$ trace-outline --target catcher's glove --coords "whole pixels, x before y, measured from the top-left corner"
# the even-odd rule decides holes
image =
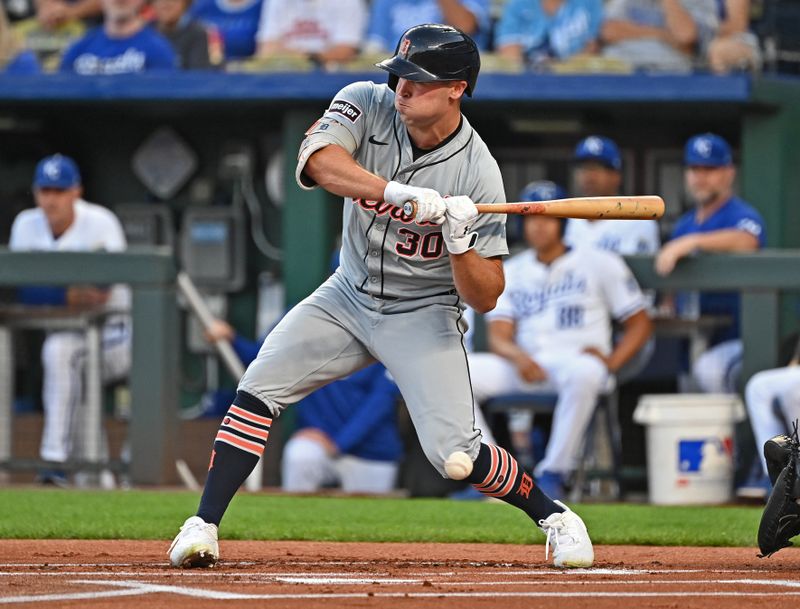
[[[779,435],[772,438],[765,443],[763,449],[764,455],[767,463],[768,473],[773,488],[779,475],[789,462],[792,452],[793,439],[786,435]]]
[[[766,557],[783,548],[794,544],[789,540],[800,533],[800,507],[797,502],[800,497],[800,443],[798,439],[797,421],[795,423],[792,437],[778,436],[766,442],[764,448],[764,453],[767,460],[770,478],[773,483],[773,488],[763,513],[758,532],[758,544],[761,551],[760,557]]]

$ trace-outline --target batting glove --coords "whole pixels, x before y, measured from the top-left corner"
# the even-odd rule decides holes
[[[390,181],[385,188],[384,197],[385,202],[401,207],[407,202],[412,201],[416,202],[417,209],[414,218],[418,224],[429,222],[440,225],[444,222],[446,207],[443,199],[439,193],[433,189],[410,186],[394,181]]]
[[[478,217],[477,207],[468,196],[455,196],[445,198],[446,210],[445,220],[443,226],[443,235],[448,251],[453,254],[462,254],[474,247],[477,241],[478,233],[471,230]]]

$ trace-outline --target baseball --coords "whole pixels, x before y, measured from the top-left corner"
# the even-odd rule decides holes
[[[444,466],[446,474],[450,479],[457,480],[462,480],[466,478],[471,474],[473,467],[473,462],[467,454],[461,451],[455,451],[446,460]]]

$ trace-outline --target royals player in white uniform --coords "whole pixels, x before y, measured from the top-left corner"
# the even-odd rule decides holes
[[[556,566],[587,566],[593,563],[593,550],[584,524],[574,512],[548,498],[505,449],[481,442],[481,433],[475,428],[462,313],[465,302],[483,313],[493,308],[504,286],[501,256],[507,254],[503,215],[478,215],[472,200],[490,203],[505,201],[499,166],[459,109],[463,94],[472,95],[477,79],[480,58],[474,42],[465,34],[449,26],[429,24],[410,28],[400,40],[395,56],[378,65],[390,73],[388,86],[358,81],[338,93],[320,120],[310,127],[300,148],[296,177],[303,189],[319,185],[344,198],[343,235],[340,269],[308,298],[290,311],[271,333],[239,383],[237,395],[217,435],[212,454],[212,462],[197,515],[187,520],[170,548],[170,560],[174,566],[212,566],[218,558],[217,527],[231,499],[263,453],[272,418],[316,388],[379,360],[385,365],[401,391],[427,458],[442,475],[467,480],[481,491],[523,509],[549,536]],[[403,212],[404,203],[414,200],[419,207],[415,219]]]
[[[563,243],[564,220],[529,215],[524,222],[524,235],[530,247],[506,262],[506,287],[494,310],[486,314],[490,353],[470,354],[470,368],[475,398],[479,403],[497,395],[513,392],[558,392],[558,399],[554,414],[551,434],[543,460],[536,465],[535,478],[549,496],[563,495],[565,478],[576,468],[581,444],[599,395],[613,388],[614,373],[644,345],[651,333],[651,325],[640,289],[623,260],[614,253],[588,248],[570,248]],[[612,345],[611,319],[620,321],[624,330],[617,343]]]
[[[44,158],[36,168],[33,186],[37,207],[21,212],[13,223],[9,245],[10,249],[21,251],[123,251],[127,246],[121,223],[110,210],[83,200],[79,169],[71,158],[61,155]],[[41,481],[59,484],[65,483],[65,475],[57,466],[71,457],[73,435],[80,426],[79,407],[81,403],[86,352],[85,334],[75,331],[55,331],[48,333],[42,348],[44,425],[40,454],[42,459],[55,463],[54,469],[42,472]],[[23,301],[32,304],[67,305],[77,307],[97,307],[105,305],[114,309],[127,310],[130,306],[130,291],[126,286],[116,285],[109,289],[87,286],[71,286],[67,288],[28,288],[21,290]],[[104,380],[111,381],[124,377],[130,369],[130,321],[126,315],[111,316],[102,330],[102,375]]]
[[[656,220],[647,220],[632,222],[625,220],[599,220],[569,219],[564,240],[567,245],[574,247],[590,246],[618,253],[622,255],[639,254],[656,254],[660,246],[659,228]],[[614,196],[620,193],[622,178],[622,159],[616,143],[607,137],[592,135],[578,142],[572,159],[575,165],[574,175],[579,196],[589,197]]]
[[[763,447],[766,442],[777,435],[790,433],[792,422],[800,418],[800,340],[796,346],[794,354],[789,364],[784,367],[761,371],[753,376],[746,385],[745,392],[746,405],[757,447]],[[771,487],[766,460],[762,450],[758,450],[761,459],[762,473],[759,479],[748,481],[749,494],[763,497],[768,494]],[[743,489],[737,489],[737,494],[745,494],[738,492]]]

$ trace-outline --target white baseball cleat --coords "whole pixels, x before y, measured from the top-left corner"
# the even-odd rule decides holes
[[[554,566],[565,568],[584,568],[592,566],[594,558],[593,547],[586,526],[580,517],[559,500],[554,502],[566,510],[562,513],[553,513],[546,519],[540,520],[538,524],[547,537],[546,542],[546,560],[549,556],[549,549],[552,544]]]
[[[185,521],[178,534],[173,541],[168,551],[171,565],[175,567],[187,568],[204,567],[213,567],[219,559],[218,538],[218,529],[216,525],[207,523],[198,516],[192,516]]]

